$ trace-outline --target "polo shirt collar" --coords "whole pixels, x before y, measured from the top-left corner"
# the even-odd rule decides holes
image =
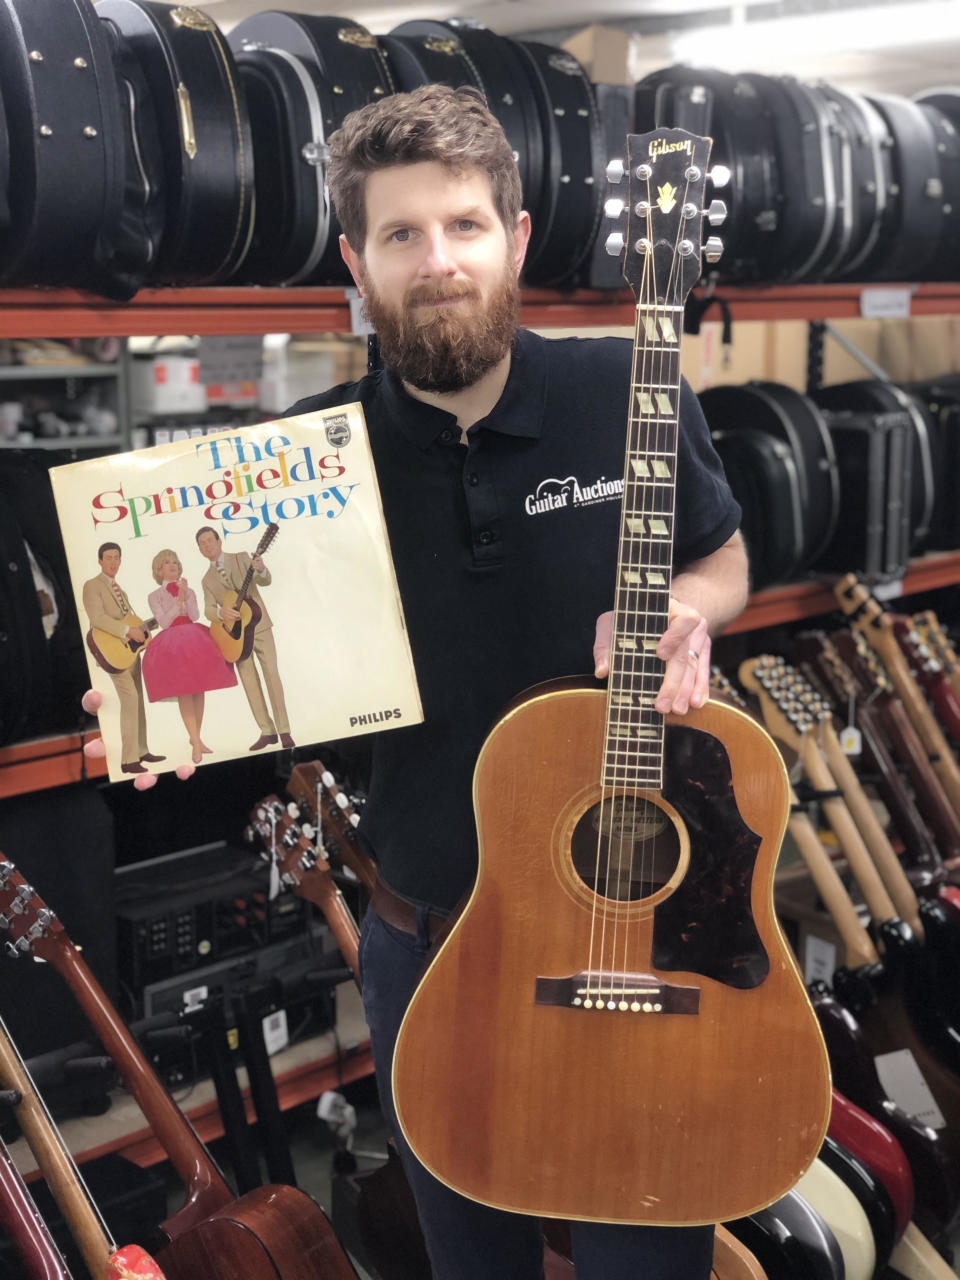
[[[487,417],[478,421],[470,430],[482,428],[517,437],[538,438],[541,433],[544,408],[547,361],[544,340],[528,330],[517,329],[507,381],[495,407]],[[415,399],[406,392],[400,379],[390,369],[383,369],[380,388],[386,410],[420,450],[427,450],[444,430],[456,427],[456,416],[448,411]]]

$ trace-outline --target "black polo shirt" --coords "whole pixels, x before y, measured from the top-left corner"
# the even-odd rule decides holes
[[[476,877],[477,851],[472,801],[472,772],[483,741],[506,701],[528,686],[553,677],[591,672],[596,617],[612,607],[633,343],[625,339],[547,339],[520,329],[505,390],[491,414],[471,427],[464,447],[454,415],[409,397],[396,377],[385,370],[297,403],[290,415],[358,400],[364,409],[424,711],[424,724],[386,731],[375,737],[371,786],[360,829],[388,885],[402,895],[449,909]],[[739,528],[740,510],[729,491],[698,402],[686,382],[681,389],[675,549],[676,567],[715,551]]]

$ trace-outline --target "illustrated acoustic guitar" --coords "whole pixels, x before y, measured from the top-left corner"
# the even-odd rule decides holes
[[[11,957],[34,955],[50,964],[68,985],[186,1188],[185,1202],[160,1225],[168,1240],[156,1257],[168,1280],[330,1280],[355,1280],[356,1273],[340,1247],[322,1211],[311,1198],[295,1188],[278,1184],[255,1188],[237,1199],[188,1121],[170,1097],[53,912],[9,862],[0,860],[0,928],[6,937],[5,951]]]
[[[679,349],[684,299],[700,275],[702,205],[710,142],[679,129],[628,137],[624,273],[636,297],[636,330],[608,689],[575,677],[529,690],[509,706],[482,746],[473,781],[480,856],[474,891],[415,992],[399,1033],[392,1073],[399,1123],[418,1158],[444,1183],[480,1202],[520,1212],[611,1222],[671,1224],[714,1222],[750,1213],[782,1196],[817,1156],[830,1112],[829,1070],[820,1032],[773,910],[772,877],[789,807],[787,775],[774,743],[750,717],[720,702],[665,720],[652,706],[664,670],[654,651],[668,620],[680,388]]]
[[[210,634],[226,662],[233,664],[248,659],[253,650],[256,627],[262,616],[262,611],[257,601],[247,598],[255,572],[252,565],[247,569],[239,591],[228,590],[222,605],[236,609],[241,616],[229,625],[217,620],[210,622]],[[270,546],[279,532],[279,525],[271,521],[263,533],[251,558],[262,556]]]
[[[89,630],[86,637],[87,646],[98,665],[109,674],[117,674],[132,667],[143,651],[150,638],[149,632],[157,627],[157,620],[153,617],[143,620],[133,613],[128,613],[120,620],[122,625],[128,628],[141,628],[145,633],[145,640],[138,641],[131,637],[116,636],[101,628],[94,627]]]

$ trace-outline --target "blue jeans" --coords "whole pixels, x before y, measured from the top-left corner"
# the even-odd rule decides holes
[[[364,1009],[371,1036],[377,1083],[382,1109],[394,1136],[416,1201],[435,1280],[541,1280],[543,1272],[543,1243],[539,1219],[489,1208],[456,1193],[434,1178],[416,1159],[402,1137],[392,1103],[391,1070],[394,1047],[403,1014],[423,972],[429,953],[425,910],[420,909],[420,937],[397,930],[368,909],[362,924],[359,954]],[[666,1228],[574,1222],[570,1223],[577,1280],[710,1280],[714,1231],[712,1227]]]

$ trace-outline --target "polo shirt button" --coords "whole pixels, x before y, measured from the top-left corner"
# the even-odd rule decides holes
[[[475,472],[470,472],[467,478],[469,486],[477,486],[479,483],[479,475]]]
[[[442,430],[439,436],[440,441],[445,444],[451,443],[455,436],[455,431],[451,428],[447,427]]]
[[[484,529],[479,532],[477,540],[480,544],[485,546],[490,544],[494,539],[494,533],[488,529]]]

